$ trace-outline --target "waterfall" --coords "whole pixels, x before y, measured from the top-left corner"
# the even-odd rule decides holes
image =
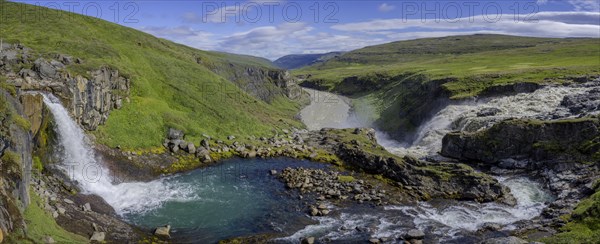
[[[523,220],[528,220],[540,215],[542,211],[552,199],[552,196],[537,183],[525,177],[497,177],[498,181],[509,188],[517,201],[516,207],[491,202],[482,204],[468,201],[421,202],[415,205],[386,206],[383,211],[370,210],[368,215],[343,212],[339,218],[318,218],[319,223],[309,226],[286,239],[313,234],[318,236],[325,232],[330,232],[326,236],[334,240],[348,238],[356,233],[350,231],[362,226],[377,226],[374,237],[400,236],[407,231],[406,218],[410,218],[417,228],[430,231],[442,241],[449,240],[467,232],[477,231],[484,223],[496,223],[504,226],[504,229],[516,228],[513,223]],[[560,105],[566,95],[588,94],[592,89],[596,89],[600,84],[594,84],[567,86],[547,86],[534,92],[474,101],[467,101],[447,106],[418,128],[416,138],[413,142],[406,144],[400,143],[390,138],[383,132],[377,131],[377,141],[389,151],[400,156],[409,155],[420,157],[437,154],[441,149],[443,136],[452,131],[474,132],[483,130],[500,121],[511,118],[524,118],[545,120],[576,117],[579,115]],[[308,106],[301,114],[311,114],[311,116],[302,116],[303,122],[312,130],[320,129],[327,123],[335,128],[346,128],[355,125],[366,128],[369,124],[353,123],[360,120],[351,120],[353,114],[348,101],[336,95],[319,92],[319,97],[333,97],[345,103]],[[343,118],[332,116],[334,114],[344,114]],[[321,101],[317,98],[313,98],[313,103]],[[369,216],[377,216],[374,221]],[[320,121],[310,121],[315,118]]]
[[[95,153],[85,133],[75,121],[70,117],[68,112],[56,97],[51,94],[43,94],[44,102],[54,116],[59,143],[59,154],[61,161],[59,167],[80,186],[84,193],[95,194],[101,197],[121,215],[132,212],[143,212],[157,207],[166,201],[187,201],[194,198],[191,185],[167,183],[166,179],[161,179],[149,182],[137,182],[113,184],[109,170],[105,167]]]
[[[594,88],[594,86],[589,87],[565,86],[549,86],[530,93],[521,93],[516,95],[500,97],[478,102],[466,102],[446,106],[418,129],[416,138],[411,145],[402,145],[394,142],[381,133],[378,139],[387,150],[398,155],[410,155],[421,157],[438,153],[441,149],[443,136],[452,131],[460,131],[473,132],[485,129],[500,121],[511,118],[541,119],[545,120],[578,116],[578,114],[571,114],[567,109],[560,106],[561,102],[566,95],[577,94],[582,94]],[[486,110],[494,112],[486,114]]]

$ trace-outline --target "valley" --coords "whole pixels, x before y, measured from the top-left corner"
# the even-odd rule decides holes
[[[460,35],[393,42],[341,52],[288,55],[277,61],[246,55],[195,49],[130,28],[90,17],[17,2],[2,1],[0,60],[0,243],[449,243],[595,243],[600,237],[600,203],[600,38],[548,38],[487,34]],[[17,9],[30,9],[50,15],[67,14],[70,18],[20,20]]]

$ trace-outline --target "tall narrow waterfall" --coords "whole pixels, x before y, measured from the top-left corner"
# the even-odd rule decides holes
[[[169,200],[177,200],[184,201],[194,197],[190,193],[191,186],[183,184],[179,184],[175,185],[169,184],[163,179],[150,182],[140,182],[116,184],[112,183],[109,170],[103,165],[95,153],[84,132],[74,120],[69,115],[68,111],[63,107],[58,98],[50,94],[44,94],[44,102],[50,110],[53,115],[56,122],[56,130],[60,144],[58,153],[62,161],[59,166],[74,180],[78,182],[83,191],[101,196],[120,214],[144,211],[157,207],[163,202]]]

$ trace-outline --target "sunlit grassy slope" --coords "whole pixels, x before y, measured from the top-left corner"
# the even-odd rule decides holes
[[[310,81],[318,83],[331,90],[343,90],[343,87],[337,87],[344,78],[355,76],[368,80],[377,80],[382,76],[390,79],[408,73],[424,74],[430,80],[452,77],[458,80],[445,85],[456,99],[476,95],[487,87],[496,84],[503,84],[526,81],[541,82],[577,75],[600,74],[600,39],[569,38],[565,39],[539,38],[498,35],[472,35],[470,36],[456,36],[403,41],[368,47],[350,52],[322,64],[304,68],[295,72],[295,74],[311,74]]]
[[[23,4],[0,1],[0,38],[9,43],[21,43],[37,52],[33,60],[39,56],[49,57],[53,54],[66,54],[83,59],[85,63],[68,68],[72,72],[85,75],[87,71],[106,65],[116,68],[132,81],[131,102],[124,105],[123,109],[113,111],[105,125],[100,127],[95,133],[99,142],[112,146],[120,145],[127,148],[146,148],[160,145],[168,127],[182,128],[193,142],[204,133],[217,138],[232,134],[240,136],[268,134],[274,128],[288,125],[301,126],[293,117],[299,106],[294,102],[282,97],[275,99],[271,105],[248,95],[226,79],[212,72],[211,70],[226,70],[233,66],[253,66],[267,68],[273,68],[268,60],[247,56],[197,50],[178,44],[129,28],[94,18]]]

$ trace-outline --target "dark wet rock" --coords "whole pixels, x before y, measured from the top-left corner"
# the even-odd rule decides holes
[[[507,120],[499,123],[484,131],[473,133],[449,133],[443,139],[442,155],[463,160],[474,160],[489,163],[498,163],[502,161],[506,167],[513,165],[522,168],[516,161],[530,160],[535,161],[581,161],[590,160],[592,156],[600,147],[596,146],[586,147],[587,143],[597,139],[600,135],[600,122],[598,118],[591,118],[563,120],[545,122],[533,120]]]
[[[209,150],[210,150],[210,143],[208,139],[203,139],[202,141],[201,139],[200,145],[205,148]]]
[[[485,108],[477,112],[477,116],[480,117],[486,117],[493,116],[503,111],[497,108]]]
[[[494,223],[484,223],[480,228],[480,230],[494,231],[498,231],[502,229],[502,226],[500,224]]]
[[[521,83],[507,84],[492,86],[487,88],[480,93],[480,97],[494,97],[504,95],[504,96],[517,94],[520,93],[530,93],[535,91],[543,86],[537,83],[527,82],[523,82]]]
[[[564,97],[560,105],[567,108],[572,114],[583,114],[592,112],[600,110],[600,88],[595,88],[581,94],[571,94]]]
[[[514,236],[510,236],[508,237],[503,237],[491,238],[483,241],[482,244],[525,244],[529,242]]]

